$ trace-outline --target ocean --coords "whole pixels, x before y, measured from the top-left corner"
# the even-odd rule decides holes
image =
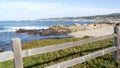
[[[33,35],[29,35],[24,33],[20,34],[15,33],[16,30],[23,29],[46,29],[54,25],[60,24],[63,25],[73,25],[74,23],[87,24],[93,22],[91,21],[0,21],[0,50],[4,49],[5,51],[12,50],[12,38],[21,38],[22,43],[23,43],[27,42],[31,40],[46,39],[50,38],[63,37],[69,37],[66,35],[52,36],[47,36]]]

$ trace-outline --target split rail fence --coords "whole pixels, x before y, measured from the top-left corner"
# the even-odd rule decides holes
[[[3,62],[9,60],[14,59],[14,67],[17,68],[23,68],[23,66],[22,57],[26,57],[30,56],[44,53],[51,52],[59,50],[68,48],[78,46],[89,43],[94,42],[101,40],[107,39],[110,38],[115,38],[113,39],[114,41],[113,46],[102,50],[97,51],[93,53],[83,56],[67,61],[55,64],[56,65],[52,65],[44,68],[65,68],[81,63],[86,61],[97,57],[102,56],[111,52],[113,52],[113,60],[116,62],[120,61],[119,60],[119,53],[120,45],[119,47],[120,39],[120,34],[118,25],[116,24],[114,28],[114,30],[113,34],[103,36],[99,37],[92,38],[84,40],[77,41],[73,42],[71,42],[60,44],[49,46],[44,47],[36,48],[25,50],[22,51],[21,48],[21,40],[18,38],[14,38],[12,39],[13,45],[13,51],[9,51],[3,52],[0,53],[0,62]]]

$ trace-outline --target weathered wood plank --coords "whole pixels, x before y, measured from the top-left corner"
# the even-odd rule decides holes
[[[13,52],[11,51],[7,51],[5,52],[1,52],[0,55],[0,62],[3,62],[14,58]]]
[[[114,51],[118,49],[114,46],[103,50],[98,51],[84,56],[80,57],[67,61],[53,65],[46,67],[47,68],[65,68],[78,64],[86,61],[92,59],[103,55]],[[107,52],[106,53],[106,51],[107,51]]]
[[[92,38],[85,40],[78,41],[65,43],[61,44],[54,45],[43,47],[37,48],[26,50],[24,51],[22,56],[24,57],[34,55],[43,53],[50,52],[54,51],[68,48],[78,46],[89,43],[94,42],[105,39],[115,37],[113,36],[117,36],[114,34],[110,34],[112,35],[108,35],[99,37]]]
[[[13,52],[11,51],[7,51],[5,52],[1,52],[0,54],[1,58],[0,56],[0,62],[2,62],[13,59],[14,57]],[[23,49],[22,54],[23,57],[30,56],[30,50],[24,50]],[[108,52],[106,53],[110,52],[106,50],[105,53]],[[119,48],[120,50],[120,47]]]
[[[119,50],[120,38],[119,28],[117,24],[116,24],[114,28],[114,32],[117,36],[114,37],[114,46],[117,47],[117,50],[113,52],[113,55],[114,61],[118,62],[119,60]]]
[[[21,49],[21,40],[18,38],[13,38],[12,40],[13,46],[14,58],[14,60],[15,68],[23,68],[22,56]]]

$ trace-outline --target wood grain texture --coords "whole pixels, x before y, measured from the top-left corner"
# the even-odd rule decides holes
[[[3,62],[14,58],[13,52],[11,51],[7,51],[5,52],[1,52],[0,55],[0,62]]]
[[[120,58],[119,55],[119,49],[120,37],[119,26],[118,28],[117,23],[114,28],[114,32],[117,36],[114,37],[114,46],[117,47],[117,50],[113,52],[113,57],[114,61],[118,62]]]
[[[15,68],[23,68],[22,56],[21,49],[21,40],[18,38],[13,38],[12,40],[13,44],[13,48],[14,56],[14,60]]]

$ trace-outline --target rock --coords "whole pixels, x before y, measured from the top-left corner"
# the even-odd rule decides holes
[[[17,33],[25,33],[32,34],[33,35],[38,34],[43,31],[45,30],[43,29],[38,29],[28,30],[24,29],[20,29],[15,32]]]
[[[37,30],[33,29],[35,30],[30,30],[20,29],[15,32],[18,33],[23,33],[34,34],[32,35],[38,34],[43,36],[56,35],[61,35],[70,33],[74,32],[87,30],[91,30],[95,29],[100,28],[111,26],[111,22],[110,24],[108,23],[94,23],[83,25],[82,25],[78,23],[73,24],[75,25],[69,26],[60,25],[58,24],[53,26],[48,28],[49,29],[41,29]]]
[[[5,48],[0,48],[0,52],[4,52],[5,50]]]
[[[66,34],[71,32],[67,26],[60,25],[56,25],[54,26],[53,26],[41,32],[41,35],[45,36],[52,35],[61,35]]]
[[[51,27],[41,32],[41,35],[47,36],[50,35],[61,35],[70,33],[74,32],[79,31],[84,28],[80,25],[82,24],[75,23],[75,24],[71,26],[57,25]]]
[[[20,29],[15,32],[17,33],[23,33],[27,30],[23,29]]]
[[[73,24],[75,25],[69,26],[69,28],[71,31],[72,32],[76,32],[84,29],[84,28],[81,24],[77,23]]]
[[[44,36],[51,35],[55,33],[53,29],[49,28],[50,29],[47,29],[41,32],[40,35]]]
[[[78,26],[76,27],[83,26],[81,24],[77,23],[76,23],[72,26]]]

